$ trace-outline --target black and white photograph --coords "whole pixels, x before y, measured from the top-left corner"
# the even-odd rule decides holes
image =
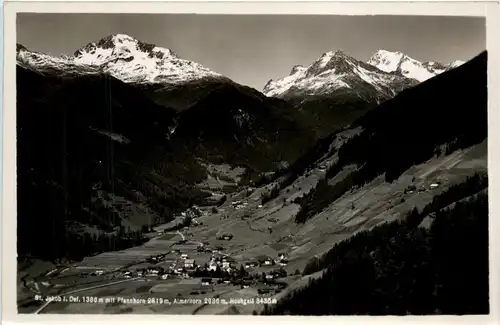
[[[410,315],[488,315],[490,311],[488,164],[488,97],[486,17],[474,16],[372,15],[125,13],[19,13],[16,17],[16,62],[15,73],[17,240],[16,302],[18,314],[292,315],[299,316]]]

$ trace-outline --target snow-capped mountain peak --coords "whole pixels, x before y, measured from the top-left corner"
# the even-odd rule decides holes
[[[169,49],[162,48],[154,45],[141,42],[128,35],[122,34],[115,34],[102,39],[97,43],[91,42],[84,47],[76,51],[74,55],[76,61],[87,64],[101,64],[110,59],[134,59],[134,56],[140,57],[149,56],[149,57],[153,56],[160,59],[169,58],[179,58]]]
[[[456,67],[464,63],[463,61],[454,61],[448,65],[444,65],[438,62],[432,61],[422,63],[401,52],[392,52],[385,50],[379,50],[371,56],[367,63],[372,65],[383,71],[393,73],[398,73],[408,78],[411,78],[422,82],[443,72]]]
[[[224,78],[223,76],[206,68],[195,62],[179,58],[172,50],[139,41],[131,36],[123,34],[114,34],[106,37],[96,42],[91,42],[78,50],[71,56],[54,57],[47,55],[30,51],[18,44],[17,55],[17,63],[26,68],[43,73],[47,71],[59,71],[63,73],[94,74],[101,73],[107,73],[118,79],[128,83],[153,84],[178,84],[206,78]]]
[[[381,70],[385,72],[395,72],[398,68],[402,60],[406,57],[404,53],[400,52],[392,52],[385,50],[379,50],[373,54],[367,63],[376,67]]]
[[[342,50],[326,52],[306,68],[301,66],[295,66],[292,70],[289,76],[276,80],[269,81],[262,91],[268,96],[283,97],[299,95],[320,95],[327,94],[333,91],[344,89],[349,89],[361,96],[355,89],[364,88],[372,89],[371,94],[379,92],[384,95],[391,94],[392,96],[393,90],[387,85],[396,83],[400,85],[405,82],[400,75],[394,75],[380,70],[369,64],[359,61],[348,55]]]

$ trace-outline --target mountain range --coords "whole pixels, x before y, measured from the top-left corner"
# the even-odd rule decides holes
[[[455,61],[446,65],[434,62],[428,62],[422,63],[400,52],[391,52],[384,50],[379,50],[366,62],[360,61],[339,50],[325,53],[318,59],[306,67],[298,65],[292,68],[290,75],[276,80],[270,80],[263,89],[265,95],[284,99],[296,107],[303,113],[305,120],[309,121],[318,136],[324,137],[334,130],[351,123],[371,109],[401,92],[441,73],[462,65],[464,61]]]
[[[169,49],[142,42],[124,34],[116,34],[88,44],[79,49],[71,56],[56,57],[31,51],[18,43],[17,48],[17,65],[41,74],[57,73],[66,78],[87,75],[107,74],[123,82],[140,87],[157,103],[179,110],[188,108],[219,85],[235,84],[232,80],[195,62],[179,58],[175,52]],[[263,93],[269,97],[279,97],[295,103],[298,96],[303,102],[336,95],[347,94],[367,102],[379,103],[392,97],[402,90],[415,85],[438,74],[463,64],[461,60],[445,65],[435,62],[420,62],[403,53],[379,50],[366,62],[359,61],[341,51],[324,53],[320,58],[307,67],[298,65],[293,67],[289,76],[275,80],[271,80],[263,87]]]
[[[393,96],[407,86],[411,86],[461,65],[463,61],[454,61],[446,65],[435,62],[420,62],[401,52],[393,52],[382,50],[375,52],[366,63],[355,59],[339,50],[327,52],[307,67],[297,65],[292,68],[290,75],[276,80],[270,80],[265,86],[263,91],[267,96],[282,97],[288,97],[308,95],[319,95],[328,94],[341,89],[357,89],[360,84],[366,84],[365,88],[369,87],[372,92],[379,93],[383,96]]]

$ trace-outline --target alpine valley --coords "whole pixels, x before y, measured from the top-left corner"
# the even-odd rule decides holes
[[[17,158],[18,308],[21,313],[106,313],[337,315],[475,314],[488,312],[487,51],[465,62],[420,62],[401,52],[377,51],[364,63],[341,51],[326,52],[307,67],[294,65],[289,76],[269,81],[260,93],[198,63],[180,58],[174,51],[118,33],[85,45],[70,56],[54,57],[17,45]],[[48,296],[80,295],[104,300],[96,304],[44,303],[34,299],[34,294]],[[202,302],[190,304],[130,303],[126,302],[157,299]],[[120,294],[121,302],[103,299]],[[235,303],[254,299],[264,303]],[[221,304],[206,302],[218,298]]]

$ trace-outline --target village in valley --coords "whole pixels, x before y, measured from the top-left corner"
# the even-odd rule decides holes
[[[61,292],[73,292],[82,296],[94,295],[97,297],[115,295],[132,298],[147,298],[156,297],[164,299],[211,298],[223,295],[232,301],[243,298],[252,299],[259,297],[273,297],[287,287],[291,279],[300,278],[300,268],[290,269],[287,250],[273,252],[267,255],[257,253],[248,255],[238,253],[249,249],[248,245],[238,240],[238,231],[224,230],[206,225],[216,221],[225,220],[224,226],[228,224],[227,212],[231,213],[240,228],[242,223],[247,227],[246,231],[269,235],[267,229],[251,229],[246,220],[250,206],[253,211],[264,211],[261,200],[248,198],[229,201],[218,207],[193,207],[177,215],[173,222],[149,228],[142,233],[148,239],[144,244],[121,251],[107,252],[86,258],[80,263],[58,265],[53,269],[32,278],[23,280],[27,289],[41,296],[54,296]],[[44,306],[26,304],[27,309],[39,308],[38,312],[65,309],[69,312],[74,308],[82,308],[82,304],[65,304],[60,302]],[[105,305],[95,304],[84,308],[98,308],[106,312],[123,312],[124,303],[115,303]],[[172,309],[163,311],[175,313],[179,306],[161,306]],[[193,305],[194,312],[201,312],[200,305]],[[253,189],[243,191],[244,196],[251,194]],[[249,234],[240,233],[242,237],[249,239]],[[233,216],[238,212],[244,213],[238,218]],[[211,307],[204,303],[201,307]],[[245,308],[255,308],[250,305]]]

